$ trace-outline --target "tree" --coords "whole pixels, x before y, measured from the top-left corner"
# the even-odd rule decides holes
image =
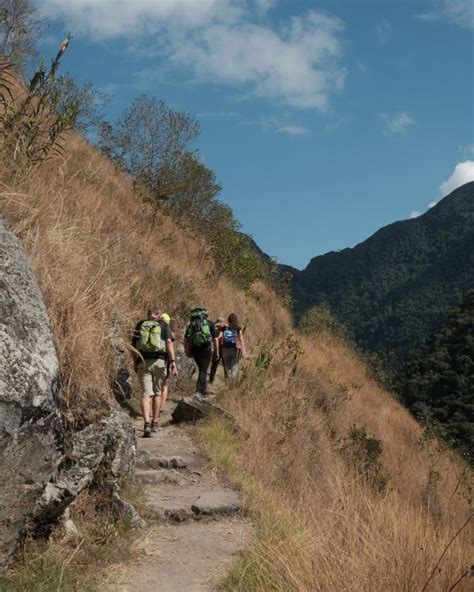
[[[160,179],[159,183],[161,192],[165,197],[167,210],[178,218],[185,218],[190,225],[198,226],[204,220],[211,222],[211,218],[215,216],[215,205],[222,187],[217,181],[215,173],[200,162],[195,154],[185,152],[176,163],[166,163],[159,168]]]
[[[35,45],[38,39],[42,29],[42,22],[38,17],[38,9],[32,4],[30,0],[0,0],[0,55],[2,55],[15,66],[18,71],[22,71],[29,59],[34,57],[38,54]]]
[[[346,338],[347,334],[346,330],[343,326],[334,316],[329,308],[324,305],[319,306],[314,306],[305,312],[300,319],[298,327],[301,332],[306,335],[310,335],[318,332],[325,331],[342,338]]]
[[[67,112],[74,104],[76,113],[74,121],[74,128],[82,133],[86,133],[99,127],[103,120],[104,109],[107,102],[105,95],[98,90],[92,83],[78,84],[70,75],[66,74],[57,78],[54,82],[51,91],[51,101],[57,114],[60,116]]]
[[[396,376],[395,387],[401,399],[417,417],[439,427],[439,431],[451,445],[461,449],[474,463],[474,290],[467,293],[460,307],[452,312],[446,323],[423,346],[412,351],[408,357],[406,362]]]
[[[115,123],[103,123],[99,131],[99,145],[102,151],[151,192],[152,197],[158,200],[167,200],[171,173],[178,170],[192,142],[199,136],[199,124],[187,114],[175,111],[161,100],[140,95],[122,114]]]

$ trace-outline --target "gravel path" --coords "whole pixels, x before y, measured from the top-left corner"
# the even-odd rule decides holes
[[[159,526],[145,530],[138,544],[138,558],[132,563],[118,566],[109,572],[101,592],[191,592],[212,591],[229,568],[237,553],[242,550],[251,529],[250,523],[240,515],[240,493],[220,484],[207,464],[206,459],[191,438],[188,425],[163,425],[151,439],[141,438],[143,424],[136,422],[138,445],[136,478],[143,483],[149,506],[159,519]]]

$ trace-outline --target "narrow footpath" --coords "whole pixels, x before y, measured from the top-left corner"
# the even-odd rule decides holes
[[[190,436],[191,427],[183,424],[175,425],[165,421],[152,438],[142,439],[143,422],[135,421],[138,445],[136,469],[136,479],[143,484],[149,507],[159,519],[158,525],[144,529],[142,538],[138,542],[139,558],[130,563],[112,569],[102,589],[103,592],[191,592],[212,591],[225,574],[238,552],[243,549],[246,539],[250,532],[250,524],[240,513],[240,496],[238,492],[221,485],[208,465],[207,460]],[[166,421],[171,415],[175,404],[169,401],[169,414],[164,417]]]

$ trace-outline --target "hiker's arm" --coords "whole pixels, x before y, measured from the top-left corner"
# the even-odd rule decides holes
[[[133,332],[131,342],[132,349],[131,350],[131,355],[132,357],[134,370],[137,371],[137,367],[139,359],[136,349],[137,344],[138,340],[138,334],[140,326],[140,323],[137,323]]]
[[[214,349],[213,356],[214,354],[214,359],[218,359],[219,357],[219,338],[217,337],[216,336],[213,340],[214,345]]]
[[[174,344],[172,340],[167,338],[166,343],[167,350],[170,360],[171,366],[171,370],[172,374],[176,376],[178,373],[176,361]]]
[[[241,352],[242,356],[245,357],[246,355],[246,351],[244,339],[243,334],[241,331],[239,338],[240,338]]]

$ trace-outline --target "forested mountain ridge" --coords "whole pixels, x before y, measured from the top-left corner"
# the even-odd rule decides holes
[[[452,312],[440,330],[429,339],[426,344],[410,352],[405,363],[395,378],[395,387],[402,401],[419,419],[430,419],[441,428],[441,433],[450,444],[459,448],[467,454],[471,462],[474,462],[474,289],[465,296],[460,307]]]
[[[474,182],[470,182],[455,190],[427,212],[418,218],[396,222],[381,229],[368,239],[355,247],[313,258],[303,272],[284,266],[292,275],[296,317],[313,305],[328,305],[336,317],[346,325],[357,344],[369,350],[392,350],[398,359],[410,348],[422,342],[441,326],[453,306],[459,305],[465,293],[474,286]]]

